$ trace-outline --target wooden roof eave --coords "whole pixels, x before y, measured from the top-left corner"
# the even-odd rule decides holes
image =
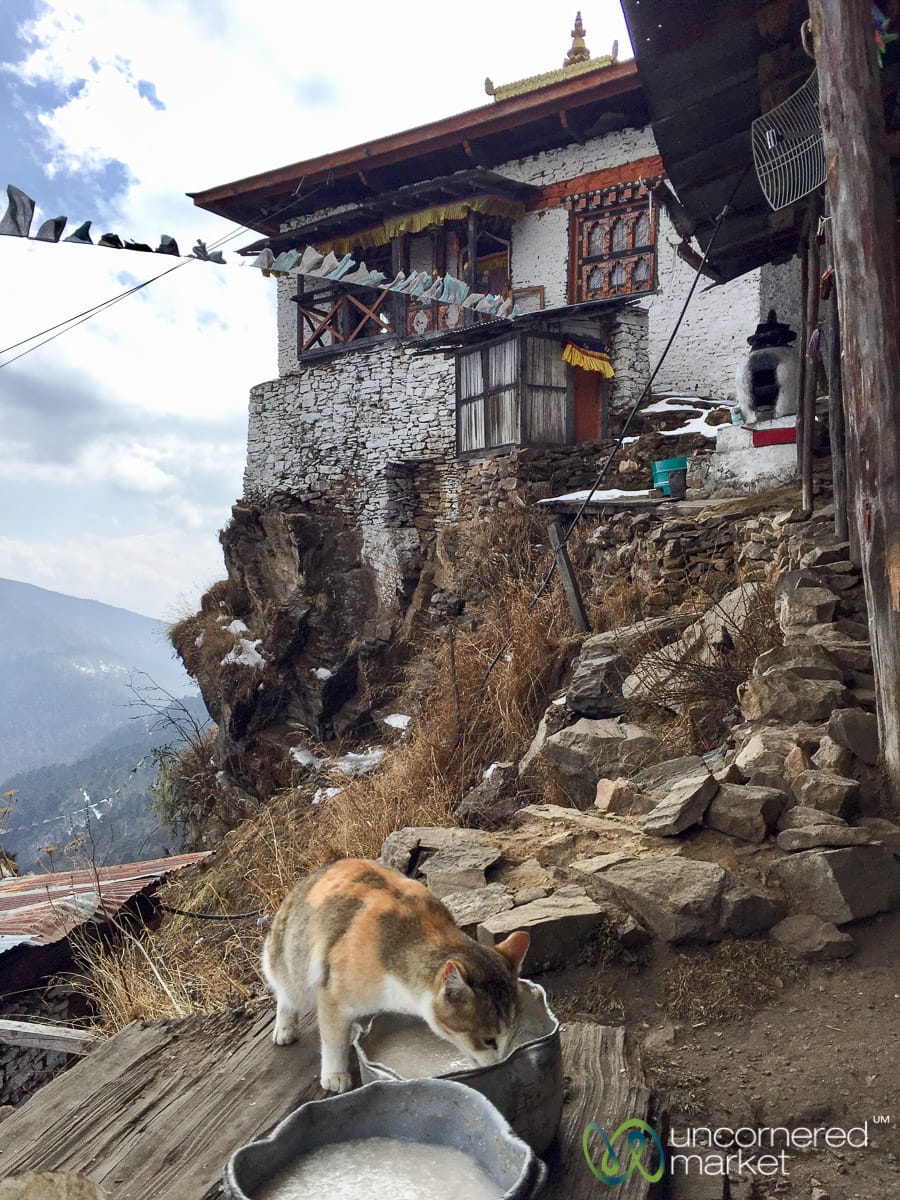
[[[187,194],[197,206],[224,216],[231,215],[227,202],[237,199],[253,203],[281,193],[302,179],[304,187],[312,187],[335,178],[392,165],[414,157],[420,157],[482,137],[513,130],[520,125],[586,104],[640,90],[635,62],[628,60],[592,74],[582,75],[536,91],[489,104],[451,117],[362,144],[201,191]]]

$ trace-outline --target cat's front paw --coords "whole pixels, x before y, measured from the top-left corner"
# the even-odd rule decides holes
[[[338,1093],[343,1093],[351,1090],[352,1086],[351,1074],[344,1072],[336,1072],[329,1074],[323,1074],[321,1077],[321,1087],[326,1091]]]
[[[298,1036],[297,1027],[295,1022],[276,1022],[273,1032],[273,1043],[279,1046],[291,1044],[296,1041]]]

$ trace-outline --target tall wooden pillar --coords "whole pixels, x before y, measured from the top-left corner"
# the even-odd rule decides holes
[[[886,149],[882,99],[869,0],[810,0],[824,133],[842,345],[850,519],[856,521],[869,614],[882,751],[893,790],[894,804],[900,809],[900,351],[895,263],[895,224],[897,216]]]

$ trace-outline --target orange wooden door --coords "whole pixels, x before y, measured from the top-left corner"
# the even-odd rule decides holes
[[[590,440],[599,440],[603,435],[603,415],[606,390],[606,380],[598,371],[588,371],[576,366],[572,368],[574,373],[574,418],[573,439],[576,444]]]

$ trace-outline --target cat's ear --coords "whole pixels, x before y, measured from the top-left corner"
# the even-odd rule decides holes
[[[502,942],[493,948],[506,959],[516,974],[518,974],[530,944],[530,937],[528,933],[520,930],[512,933]]]
[[[450,959],[446,962],[440,971],[441,993],[448,1002],[456,1004],[463,1003],[472,995],[472,990],[465,978],[462,966],[458,961]]]

